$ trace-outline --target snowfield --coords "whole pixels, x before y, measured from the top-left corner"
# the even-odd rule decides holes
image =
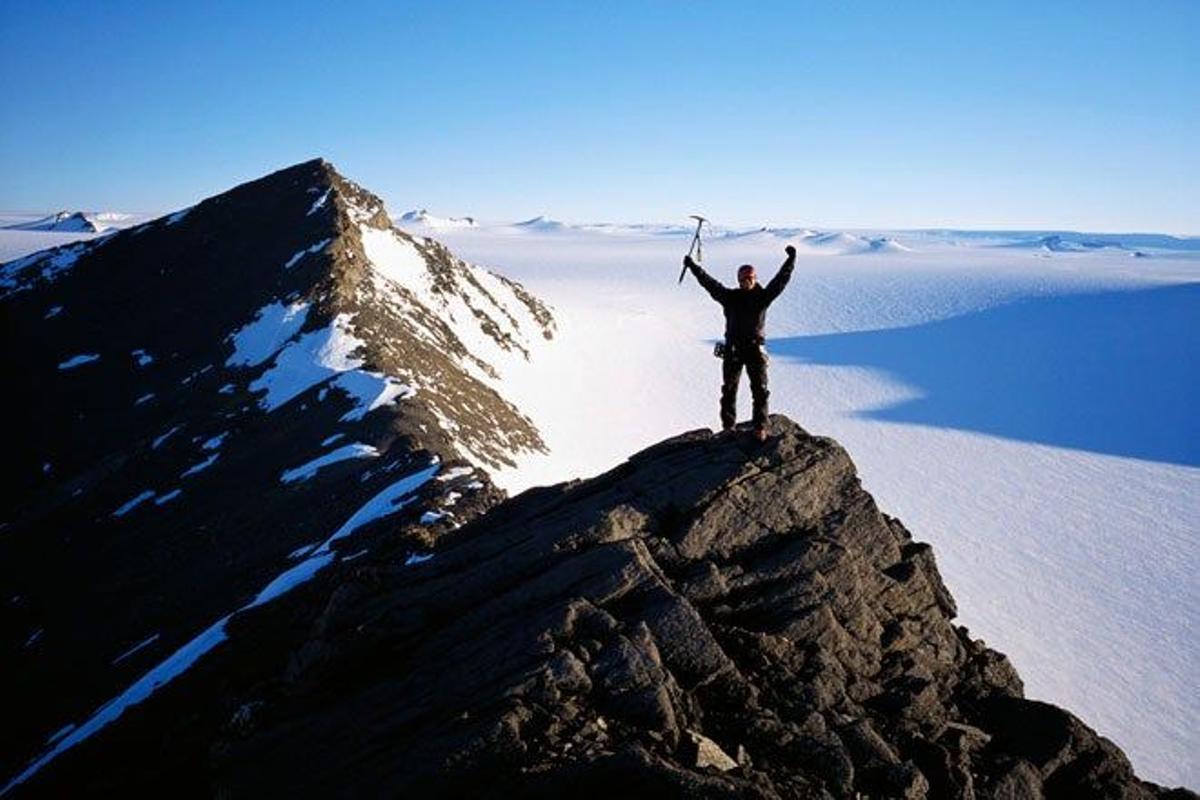
[[[789,241],[800,250],[793,281],[768,313],[771,408],[845,445],[880,507],[934,546],[941,570],[960,607],[959,622],[1012,659],[1026,684],[1027,696],[1065,706],[1127,751],[1141,777],[1168,785],[1200,786],[1200,671],[1200,581],[1200,420],[1200,240],[1153,235],[1092,235],[1007,232],[819,232],[796,228],[716,232],[703,243],[705,268],[728,285],[738,264],[754,263],[764,284],[782,262]],[[552,306],[559,325],[558,339],[526,367],[506,373],[503,392],[537,423],[551,450],[495,477],[509,491],[601,473],[647,445],[689,429],[718,426],[719,363],[710,352],[723,327],[720,309],[691,278],[675,283],[692,231],[686,226],[568,226],[539,218],[525,224],[446,229],[401,222],[411,233],[436,238],[461,257],[507,275]],[[739,418],[749,419],[749,390],[743,381]]]

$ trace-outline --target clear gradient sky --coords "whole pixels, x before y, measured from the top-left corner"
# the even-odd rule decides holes
[[[321,156],[386,200],[392,213],[423,206],[438,214],[512,220],[544,214],[569,221],[678,221],[699,209],[719,224],[791,224],[837,227],[1055,228],[1200,234],[1200,4],[1197,0],[1038,2],[478,2],[42,2],[0,1],[0,209],[171,210],[298,160]]]

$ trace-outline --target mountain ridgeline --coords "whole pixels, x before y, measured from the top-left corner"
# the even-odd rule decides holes
[[[272,580],[336,534],[364,549],[384,515],[391,526],[413,521],[415,547],[429,531],[466,521],[498,497],[484,469],[509,465],[515,456],[545,448],[535,426],[498,392],[500,372],[552,340],[555,324],[550,311],[520,286],[456,258],[440,244],[393,229],[380,200],[318,160],[285,169],[144,225],[0,265],[0,300],[7,339],[3,360],[10,431],[6,441],[6,480],[0,487],[0,569],[6,721],[0,771],[15,774],[58,733],[71,728],[217,620],[253,600]],[[388,490],[433,466],[441,477],[403,499]]]
[[[552,312],[518,284],[461,261],[436,242],[393,230],[379,200],[318,160],[292,167],[137,228],[0,265],[13,426],[0,532],[6,723],[0,759],[0,795],[67,797],[796,798],[1196,798],[1140,780],[1121,751],[1062,708],[1026,699],[1014,665],[952,622],[957,610],[930,551],[864,492],[848,453],[776,415],[762,444],[740,432],[693,431],[652,446],[604,475],[503,497],[486,472],[544,447],[535,425],[503,397],[505,375],[554,343]]]

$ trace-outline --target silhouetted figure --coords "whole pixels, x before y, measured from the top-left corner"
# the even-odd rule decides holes
[[[737,272],[738,289],[726,287],[705,272],[689,255],[684,257],[684,265],[693,273],[700,284],[723,308],[726,323],[722,362],[722,384],[720,414],[723,430],[730,430],[736,422],[736,399],[741,373],[745,367],[750,382],[753,404],[753,422],[755,434],[760,441],[765,439],[769,397],[764,329],[767,308],[785,288],[793,272],[796,250],[789,244],[785,249],[787,258],[776,275],[765,288],[757,283],[755,269],[751,264],[742,265]]]

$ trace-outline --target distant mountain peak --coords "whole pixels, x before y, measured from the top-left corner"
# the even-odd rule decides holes
[[[405,213],[398,218],[398,222],[403,224],[418,225],[435,230],[446,229],[477,227],[477,222],[472,216],[458,218],[450,217],[439,217],[431,214],[424,208],[417,210],[412,210]]]
[[[109,226],[104,224],[92,216],[80,211],[71,211],[63,210],[37,220],[6,226],[10,230],[73,232],[94,233],[106,230]]]
[[[539,230],[543,231],[558,230],[562,230],[568,226],[561,221],[542,215],[533,218],[525,220],[521,222],[515,223],[515,227],[530,230]]]

